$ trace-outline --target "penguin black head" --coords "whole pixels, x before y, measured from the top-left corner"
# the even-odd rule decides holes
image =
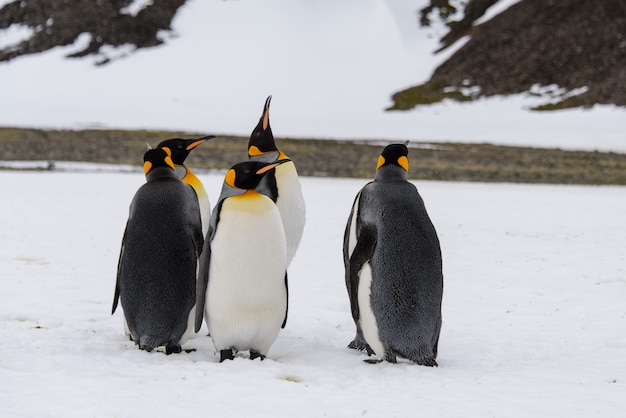
[[[182,165],[189,154],[191,150],[208,140],[216,137],[212,135],[208,135],[200,138],[188,139],[174,138],[165,140],[158,144],[157,148],[161,148],[168,147],[172,152],[171,158],[174,164],[178,165]]]
[[[270,95],[266,99],[261,118],[251,134],[248,145],[248,154],[251,160],[270,162],[288,158],[288,157],[277,148],[270,125],[269,116],[269,109],[272,96]]]
[[[378,159],[377,170],[381,169],[382,167],[389,166],[396,166],[401,168],[407,173],[409,168],[408,153],[408,149],[406,144],[391,144],[386,146],[381,154]]]
[[[255,189],[266,174],[282,163],[283,162],[267,163],[259,161],[248,161],[239,163],[231,167],[228,171],[225,178],[225,184],[233,188],[243,190],[251,190]]]
[[[171,157],[172,153],[168,147],[163,147],[165,148],[149,149],[144,155],[144,172],[146,176],[153,170],[160,167],[163,168],[168,168],[174,171],[174,164]]]

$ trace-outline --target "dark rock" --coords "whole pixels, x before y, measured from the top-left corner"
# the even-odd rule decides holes
[[[14,24],[20,24],[32,28],[35,32],[33,36],[17,45],[0,50],[0,61],[7,61],[23,55],[39,53],[58,46],[72,45],[83,32],[91,35],[91,41],[85,49],[69,56],[74,57],[81,57],[92,54],[98,54],[104,46],[118,47],[129,43],[136,48],[154,47],[162,43],[158,36],[159,31],[167,31],[171,29],[170,24],[179,7],[184,4],[186,0],[154,0],[152,4],[145,7],[134,16],[123,11],[131,4],[132,0],[22,0],[9,3],[0,10],[0,30],[5,29]],[[98,63],[102,64],[108,62],[106,56]]]
[[[626,107],[626,2],[622,0],[604,0],[600,2],[591,2],[584,0],[522,0],[489,21],[476,26],[471,26],[494,1],[490,0],[470,0],[466,8],[466,16],[461,22],[449,22],[450,32],[441,39],[444,49],[466,34],[472,38],[445,62],[436,69],[428,82],[395,94],[393,110],[409,109],[421,104],[434,102],[431,96],[439,94],[439,100],[450,97],[450,92],[464,92],[463,87],[477,86],[481,90],[463,94],[465,100],[485,96],[516,94],[529,91],[533,85],[547,86],[556,84],[566,92],[556,94],[556,103],[550,103],[539,109],[554,109],[570,107],[589,107],[595,104],[613,104]],[[573,89],[580,89],[581,94],[568,95]],[[421,99],[428,93],[428,101]]]

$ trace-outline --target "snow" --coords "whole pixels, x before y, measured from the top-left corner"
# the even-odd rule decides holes
[[[302,244],[290,270],[290,317],[264,362],[239,358],[221,365],[204,328],[183,347],[197,351],[172,355],[139,351],[123,335],[121,312],[110,316],[119,248],[131,198],[145,179],[138,166],[135,172],[114,172],[108,167],[58,163],[59,171],[0,171],[1,216],[0,287],[0,368],[5,387],[0,393],[3,416],[230,416],[234,417],[359,416],[526,417],[530,416],[621,417],[625,412],[626,353],[626,217],[626,189],[619,187],[493,184],[415,181],[441,239],[444,264],[443,325],[437,369],[407,364],[364,364],[365,356],[345,348],[355,333],[343,278],[342,237],[353,198],[368,179],[301,178],[308,216]],[[213,202],[219,194],[223,173],[201,173],[201,178]]]
[[[248,135],[259,116],[265,97],[272,93],[272,125],[279,136],[352,139],[479,142],[571,148],[626,151],[626,109],[605,105],[553,112],[533,112],[527,109],[550,99],[523,95],[482,99],[474,103],[445,102],[405,112],[386,112],[392,93],[426,81],[438,64],[455,51],[451,48],[435,56],[442,25],[420,30],[417,24],[417,12],[427,0],[328,0],[306,1],[275,0],[255,1],[192,0],[180,9],[173,22],[173,33],[165,34],[165,46],[131,52],[133,47],[110,48],[97,57],[65,59],[66,54],[80,50],[90,38],[83,34],[74,45],[0,64],[1,93],[0,98],[0,126],[71,128],[108,128],[167,129],[186,132]],[[12,26],[0,46],[29,35],[25,29]],[[507,0],[486,14],[492,16],[515,1]],[[108,54],[115,59],[108,65],[94,66]],[[133,10],[138,10],[149,2],[132,2]]]

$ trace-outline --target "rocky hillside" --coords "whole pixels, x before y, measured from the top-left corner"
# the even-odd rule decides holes
[[[447,22],[449,31],[441,40],[443,50],[469,35],[469,41],[433,72],[429,82],[395,93],[393,109],[403,110],[449,98],[461,101],[471,100],[482,96],[505,95],[527,92],[538,93],[542,91],[551,97],[537,110],[547,110],[572,107],[589,107],[595,104],[613,104],[626,107],[626,0],[589,1],[585,0],[522,0],[487,22],[477,25],[473,24],[498,0],[468,0],[463,19]],[[447,17],[456,11],[448,0],[431,0],[431,5],[421,11],[421,25],[429,25],[433,18]],[[552,85],[557,85],[559,89],[540,89]]]
[[[162,43],[161,32],[170,30],[170,24],[179,7],[184,4],[186,0],[155,0],[141,9],[132,8],[133,0],[19,0],[7,4],[0,11],[0,30],[5,29],[15,23],[32,29],[33,35],[22,42],[0,51],[0,61],[7,61],[22,55],[39,53],[58,46],[72,45],[81,34],[88,34],[91,40],[86,48],[69,56],[78,57],[100,53],[105,46],[118,47],[122,45],[131,45],[135,48],[153,47]],[[96,63],[103,64],[108,62],[108,58],[104,56]]]
[[[449,98],[463,101],[485,96],[514,94],[528,91],[547,93],[552,96],[541,109],[589,106],[598,103],[626,106],[626,0],[522,0],[486,23],[475,24],[498,0],[471,0],[465,1],[431,0],[429,6],[420,11],[420,22],[424,27],[436,19],[444,19],[450,30],[441,40],[442,50],[456,44],[462,37],[469,36],[469,41],[437,69],[425,84],[409,88],[393,95],[393,110],[403,110]],[[95,55],[97,64],[105,64],[110,60],[102,50],[123,45],[131,50],[159,45],[171,27],[171,21],[185,0],[134,1],[130,0],[14,0],[0,8],[0,34],[16,23],[25,33],[22,41],[0,50],[0,63],[23,55],[39,53],[57,46],[72,45],[81,35],[89,40],[85,48],[70,57]],[[455,10],[454,4],[464,4],[464,10]],[[550,91],[546,86],[559,86]]]

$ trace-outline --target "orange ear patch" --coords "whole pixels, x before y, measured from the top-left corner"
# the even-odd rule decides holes
[[[381,154],[378,159],[377,166],[376,168],[378,169],[384,165],[385,163],[385,159]]]
[[[409,162],[407,157],[405,156],[400,156],[402,157],[398,158],[398,164],[408,172],[409,168]]]
[[[248,150],[248,154],[251,156],[257,156],[264,155],[264,154],[258,147],[253,145],[254,146],[250,146]]]
[[[235,187],[235,181],[236,175],[235,170],[231,169],[229,169],[225,177],[225,183],[232,187]]]
[[[175,168],[174,164],[170,156],[167,156],[164,160],[166,164],[172,168],[172,169],[176,169]]]
[[[149,171],[150,171],[152,167],[152,163],[150,161],[146,161],[145,163],[144,161],[144,174],[147,175]]]

